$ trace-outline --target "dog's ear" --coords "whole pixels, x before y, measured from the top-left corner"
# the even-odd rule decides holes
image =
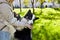
[[[17,18],[17,20],[21,21],[21,17],[18,13]]]
[[[17,20],[21,21],[21,17],[18,13],[17,15],[16,12],[12,12],[14,13],[14,17],[18,19]]]
[[[30,14],[31,14],[31,10],[29,10],[24,17],[25,19],[26,17],[27,16]]]
[[[29,10],[24,17],[24,18],[28,19],[32,19],[32,15],[33,15],[31,12],[31,10]]]
[[[16,12],[12,12],[14,13],[14,17],[17,17],[16,14],[17,16]]]
[[[29,10],[28,13],[31,13],[31,10]]]

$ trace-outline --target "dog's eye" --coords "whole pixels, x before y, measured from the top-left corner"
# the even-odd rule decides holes
[[[25,18],[28,19],[28,16]]]

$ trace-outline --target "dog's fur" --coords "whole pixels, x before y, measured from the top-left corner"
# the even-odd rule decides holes
[[[14,32],[14,37],[18,39],[19,40],[32,40],[31,33],[31,29],[27,28],[24,28],[22,31],[18,30],[16,30],[15,34]],[[27,19],[29,24],[32,25],[33,24],[33,20],[34,21],[39,18],[36,18],[34,14],[31,13],[31,10],[29,10],[25,16],[23,17]]]

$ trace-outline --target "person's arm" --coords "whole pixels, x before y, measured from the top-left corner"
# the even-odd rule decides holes
[[[23,17],[21,21],[17,20],[17,18],[15,18],[13,13],[10,8],[11,7],[7,5],[9,4],[5,4],[0,6],[3,8],[0,9],[2,14],[4,15],[1,17],[4,17],[6,21],[7,20],[11,25],[15,26],[15,28],[19,30],[19,29],[23,28],[22,29],[25,27],[32,27],[26,22],[28,21],[24,18]]]

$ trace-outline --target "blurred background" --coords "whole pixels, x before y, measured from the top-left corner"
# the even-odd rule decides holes
[[[35,40],[60,40],[60,0],[14,0],[13,4],[14,8],[14,11],[19,14],[20,14],[21,18],[22,17],[26,14],[29,9],[33,12],[31,13],[33,13],[37,16],[35,17],[39,17],[39,19],[35,21],[33,26],[32,33],[32,39]]]
[[[56,8],[60,7],[60,0],[14,0],[13,5],[14,7],[18,7],[27,8],[32,8],[32,4],[34,3],[34,8],[39,8],[44,7],[48,7],[52,8],[52,7]],[[21,6],[20,4],[21,2]]]

